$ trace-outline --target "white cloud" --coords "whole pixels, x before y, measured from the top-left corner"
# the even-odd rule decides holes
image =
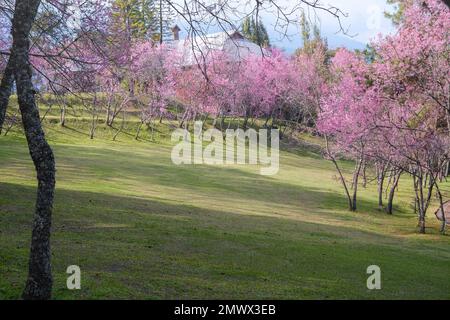
[[[380,33],[385,34],[393,32],[394,28],[390,20],[384,17],[384,11],[390,11],[394,8],[387,4],[385,0],[339,0],[325,1],[320,2],[326,6],[330,5],[339,8],[348,17],[342,17],[341,22],[342,26],[346,31],[345,33],[340,30],[340,25],[338,20],[328,13],[322,10],[314,10],[305,7],[305,12],[312,22],[317,22],[320,27],[322,35],[328,39],[330,47],[336,47],[343,46],[351,48],[362,48]],[[275,31],[273,27],[268,26],[269,31],[274,44],[283,48],[290,52],[301,45],[301,40],[298,26],[291,26],[288,33],[292,36],[290,40],[282,38],[279,32]],[[265,14],[265,22],[270,25],[274,24],[274,17]]]
[[[348,32],[344,33],[340,29],[339,21],[329,13],[323,10],[313,9],[307,6],[303,5],[304,10],[311,21],[316,21],[319,25],[323,36],[326,37],[331,48],[342,46],[353,48],[363,48],[371,39],[376,37],[378,33],[387,34],[395,30],[390,20],[384,17],[384,10],[392,11],[392,6],[387,5],[386,0],[321,0],[320,3],[326,7],[331,6],[339,8],[348,17],[342,17],[341,21],[342,27]],[[285,37],[285,30],[276,27],[277,17],[275,13],[276,10],[272,6],[272,11],[267,11],[260,13],[270,36],[273,44],[284,49],[288,52],[292,52],[302,45],[301,40],[299,26],[298,24],[291,24],[286,32],[289,37]],[[249,13],[250,6],[253,2],[237,0],[229,0],[226,2],[235,4],[236,8],[230,16],[230,11],[227,17],[238,25],[244,15]],[[276,0],[277,5],[286,9],[286,12],[301,1],[283,0]],[[221,30],[221,27],[216,24],[204,21],[207,32],[213,32]],[[289,18],[300,21],[300,11],[296,11],[296,15]],[[206,4],[216,3],[220,0],[202,0]],[[187,27],[187,23],[180,19],[179,22],[182,27]],[[174,0],[182,6],[182,0]]]

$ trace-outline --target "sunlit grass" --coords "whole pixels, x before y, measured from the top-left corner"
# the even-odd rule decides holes
[[[94,141],[88,138],[87,121],[69,121],[66,128],[46,122],[46,132],[55,152],[57,164],[57,186],[55,202],[52,244],[55,285],[54,297],[65,299],[88,298],[140,298],[144,299],[213,298],[272,298],[313,299],[344,298],[393,299],[450,298],[448,283],[450,255],[450,237],[438,235],[439,223],[433,216],[436,204],[429,210],[427,235],[419,235],[416,231],[416,220],[412,208],[411,181],[406,177],[401,181],[393,217],[377,210],[376,187],[372,182],[360,192],[358,213],[346,211],[346,201],[331,164],[302,146],[281,151],[280,170],[276,176],[260,176],[258,167],[231,165],[221,167],[202,165],[176,166],[170,161],[171,144],[169,140],[171,130],[176,125],[165,122],[157,127],[158,139],[151,141],[149,131],[145,130],[140,141],[134,141],[132,124],[128,123],[128,134],[120,134],[116,142],[110,141],[115,130],[100,124]],[[25,140],[16,129],[0,139],[0,298],[18,298],[25,282],[36,181]],[[82,291],[65,290],[67,265],[78,264],[82,271]],[[372,264],[380,265],[382,272],[382,290],[372,291],[366,289],[366,267]],[[352,163],[343,163],[344,168],[350,169]],[[316,138],[308,138],[310,143],[317,142]]]

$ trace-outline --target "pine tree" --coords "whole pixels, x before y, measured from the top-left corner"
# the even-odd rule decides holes
[[[251,29],[251,25],[250,20],[251,19],[247,18],[243,21],[241,28],[242,30],[242,34],[247,37],[249,37],[250,36],[252,32]]]
[[[171,30],[174,19],[174,14],[172,8],[169,3],[163,0],[155,0],[153,7],[156,14],[156,27],[155,31],[152,36],[153,39],[162,43],[172,38]]]
[[[259,24],[259,28],[260,36],[259,38],[263,47],[269,47],[270,45],[270,40],[266,29],[263,23],[260,20]]]
[[[156,22],[154,0],[114,0],[112,7],[112,19],[114,31],[124,32],[129,40],[134,39],[144,39],[149,37],[156,31]]]
[[[305,47],[305,44],[310,42],[311,38],[310,29],[310,24],[306,18],[305,13],[303,12],[301,17],[301,21],[300,21],[302,40]]]
[[[297,49],[296,54],[307,53],[305,54],[310,54],[314,53],[317,48],[321,47],[327,51],[328,51],[328,45],[326,39],[322,38],[319,26],[316,24],[311,25],[311,24],[306,17],[304,13],[302,14],[300,22],[302,42],[303,42],[303,48]],[[311,30],[312,27],[312,32]]]
[[[412,0],[387,0],[387,3],[391,5],[395,5],[395,7],[394,12],[390,12],[386,11],[384,13],[385,17],[391,19],[391,20],[395,26],[398,26],[401,22],[403,18],[403,14],[406,7],[410,4],[411,4]]]
[[[260,19],[257,24],[254,17],[248,17],[244,19],[241,28],[242,34],[248,39],[253,42],[263,47],[270,47],[270,41],[269,36],[265,27]]]

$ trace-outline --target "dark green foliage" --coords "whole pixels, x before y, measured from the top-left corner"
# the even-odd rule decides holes
[[[296,53],[297,55],[303,53],[310,54],[314,53],[317,49],[323,49],[327,51],[328,46],[326,38],[322,38],[318,24],[312,24],[306,17],[304,13],[303,13],[300,20],[301,32],[303,47],[297,50]]]
[[[152,36],[153,39],[162,43],[172,39],[172,34],[171,30],[173,26],[174,17],[174,13],[169,3],[163,0],[155,0],[153,3],[154,12],[155,12],[156,27],[155,31]]]
[[[265,27],[261,20],[256,21],[253,17],[247,17],[242,24],[241,29],[242,33],[246,38],[255,43],[263,47],[270,47],[270,41],[269,36]]]
[[[403,13],[406,6],[407,6],[408,2],[411,2],[411,0],[387,0],[387,3],[391,5],[395,5],[395,10],[392,12],[385,11],[384,14],[387,18],[391,19],[394,25],[399,25],[401,22],[403,17]]]
[[[155,6],[153,0],[114,0],[112,8],[112,24],[116,32],[125,32],[128,37],[134,39],[142,39],[150,37],[157,29],[157,24]]]

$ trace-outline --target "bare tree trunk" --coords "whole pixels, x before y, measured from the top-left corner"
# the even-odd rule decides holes
[[[125,111],[123,111],[122,115],[122,119],[120,128],[117,131],[113,137],[113,141],[115,141],[117,137],[122,131],[124,127],[125,123]]]
[[[98,100],[97,93],[94,94],[92,109],[92,118],[90,134],[90,139],[94,139],[95,133],[96,128],[98,120],[98,114],[99,110],[97,110],[98,104]]]
[[[5,132],[4,135],[4,136],[8,136],[7,135],[14,125],[17,124],[18,120],[17,119],[17,113],[16,113],[12,115],[11,118],[9,126],[7,127]]]
[[[378,164],[380,163],[376,164],[377,183],[378,199],[378,206],[380,210],[383,208],[383,186],[385,178],[385,169],[383,164]]]
[[[442,194],[439,187],[437,183],[436,184],[437,193],[439,200],[441,213],[442,215],[442,223],[440,231],[442,235],[445,235],[446,219],[444,205]]]
[[[55,181],[55,162],[53,153],[45,138],[44,132],[41,125],[39,113],[34,96],[35,92],[32,83],[32,73],[29,58],[29,34],[40,4],[40,0],[16,0],[12,30],[13,42],[14,77],[16,81],[19,106],[22,116],[22,121],[31,157],[34,163],[37,174],[38,186],[30,252],[28,277],[22,297],[26,299],[51,299],[52,282],[50,241],[52,208],[53,204]]]
[[[149,122],[149,123],[151,130],[151,140],[154,141],[154,127],[152,123],[152,119],[150,117]]]
[[[390,190],[388,198],[388,203],[386,208],[386,212],[389,214],[392,214],[393,212],[393,201],[395,193],[396,188],[397,190],[399,180],[402,173],[402,171],[397,172],[399,173],[395,173],[394,179],[391,187]]]
[[[357,165],[356,169],[353,176],[353,193],[352,202],[351,211],[356,211],[357,209],[357,199],[358,181],[360,173],[363,163],[363,158],[361,157],[358,162]]]
[[[335,166],[336,169],[340,177],[340,179],[342,183],[347,197],[349,209],[351,211],[353,211],[353,203],[345,179],[339,166],[335,158],[331,153],[329,146],[329,144],[328,137],[325,135],[326,150],[328,155]]]
[[[106,109],[106,125],[110,127],[112,126],[111,115],[111,107],[114,100],[114,93],[112,93],[108,95],[108,97]]]
[[[248,125],[249,113],[250,112],[246,111],[243,123],[243,130],[246,130]]]
[[[0,85],[0,134],[1,134],[6,115],[6,112],[14,81],[13,61],[11,56],[8,61],[7,65],[4,71]]]
[[[188,111],[186,110],[183,114],[180,120],[179,124],[179,128],[183,128],[186,120],[187,119]]]
[[[135,140],[139,140],[139,135],[142,127],[144,123],[144,120],[141,120],[140,124],[138,126],[135,137]]]
[[[110,117],[111,107],[109,103],[108,103],[106,111],[106,122],[105,122],[107,126],[111,126],[110,121]]]
[[[61,109],[60,119],[60,123],[63,128],[65,125],[66,106],[67,102],[66,95],[64,95],[63,100],[63,105]]]
[[[416,202],[418,214],[418,221],[419,233],[424,234],[425,234],[426,230],[425,221],[424,202],[423,187],[423,176],[421,172],[416,178],[415,176],[414,186],[416,198]]]
[[[366,188],[367,186],[367,177],[366,173],[367,165],[366,161],[363,161],[362,168],[363,184],[363,188]]]

